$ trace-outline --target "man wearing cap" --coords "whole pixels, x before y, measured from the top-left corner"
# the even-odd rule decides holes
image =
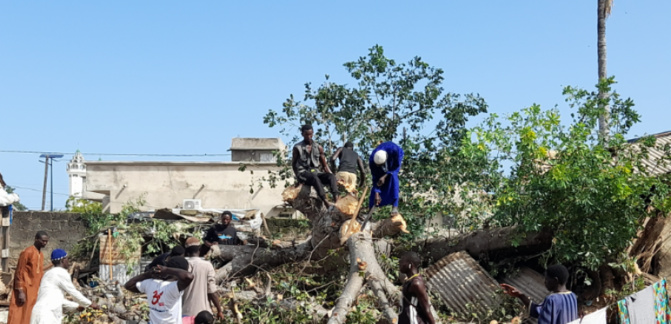
[[[363,186],[365,182],[366,178],[364,166],[362,159],[359,156],[353,149],[353,143],[348,141],[345,145],[337,150],[336,151],[331,158],[331,162],[335,163],[336,159],[339,159],[338,171],[336,174],[336,179],[338,183],[342,184],[346,191],[350,193],[355,192],[357,184],[357,168],[361,176],[359,185]]]
[[[34,306],[37,301],[38,291],[43,274],[43,256],[41,249],[47,245],[49,237],[45,231],[38,231],[35,236],[35,243],[21,252],[15,272],[13,295],[10,302],[8,321],[9,324],[26,324],[30,323],[31,314]]]
[[[194,275],[188,271],[189,266],[188,261],[183,257],[177,256],[169,259],[166,266],[157,265],[151,272],[146,272],[134,277],[124,284],[124,288],[132,292],[146,294],[149,311],[150,324],[182,324],[182,292],[190,285],[194,278]]]
[[[80,307],[90,307],[94,309],[100,309],[98,305],[93,303],[79,292],[74,286],[68,273],[69,261],[66,251],[59,249],[54,249],[51,255],[51,261],[54,267],[50,270],[46,272],[41,281],[37,301],[33,309],[30,324],[46,324],[61,323],[63,318],[63,307],[68,311],[72,311],[76,310]],[[67,292],[76,302],[65,299],[64,292]]]
[[[202,311],[212,312],[210,304],[211,301],[217,310],[217,318],[224,319],[223,312],[219,301],[215,279],[215,271],[213,265],[199,257],[201,241],[195,237],[189,237],[185,243],[185,251],[186,259],[189,264],[189,271],[193,274],[194,278],[192,282],[184,291],[182,301],[182,312],[183,316],[196,316]]]
[[[371,191],[369,202],[369,207],[393,205],[392,215],[398,214],[399,186],[399,181],[398,174],[401,168],[404,153],[401,147],[392,142],[384,142],[377,146],[369,158],[369,166],[371,171],[373,187]]]

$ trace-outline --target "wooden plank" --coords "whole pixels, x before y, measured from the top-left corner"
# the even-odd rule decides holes
[[[100,252],[99,257],[100,264],[109,265],[113,265],[126,264],[127,260],[121,253],[121,248],[123,245],[123,238],[120,233],[119,237],[114,238],[107,235],[99,235],[100,248]],[[139,249],[130,256],[130,260],[139,262],[141,256],[141,252]]]
[[[1,237],[0,241],[1,243],[0,250],[2,250],[2,258],[0,262],[1,267],[3,272],[9,272],[9,266],[8,262],[9,258],[10,233],[10,226],[4,227],[4,226],[0,228]],[[3,216],[3,224],[5,219]]]

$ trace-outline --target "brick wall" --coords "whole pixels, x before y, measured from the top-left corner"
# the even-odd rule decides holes
[[[86,230],[84,222],[79,214],[58,212],[20,212],[14,211],[13,221],[10,228],[10,255],[9,262],[10,268],[15,268],[20,252],[34,243],[34,237],[37,231],[42,230],[46,231],[50,235],[50,240],[47,246],[43,251],[45,259],[45,265],[47,264],[52,250],[58,248],[62,248],[69,252],[76,243],[86,235]]]

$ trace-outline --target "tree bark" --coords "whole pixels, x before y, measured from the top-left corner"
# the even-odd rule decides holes
[[[229,262],[217,270],[215,279],[220,282],[232,277],[240,275],[248,275],[253,273],[260,269],[269,269],[284,264],[304,260],[308,258],[312,250],[312,246],[310,242],[305,242],[294,246],[276,249],[277,248],[263,248],[256,246],[229,246],[219,246],[221,253],[218,258]]]
[[[400,293],[398,289],[388,281],[384,272],[378,264],[373,246],[371,234],[367,232],[360,232],[352,235],[348,241],[348,246],[350,254],[350,266],[347,284],[344,289],[335,306],[328,324],[336,324],[345,323],[346,317],[352,305],[355,301],[359,293],[365,282],[369,282],[375,294],[378,298],[378,302],[382,309],[384,317],[390,322],[394,322],[396,318],[396,314],[388,300],[387,295],[397,297]]]
[[[607,71],[607,58],[606,35],[606,19],[610,13],[610,9],[612,4],[612,0],[598,0],[597,30],[598,74],[599,83],[608,78]],[[610,107],[607,103],[602,107],[603,111],[599,118],[599,136],[604,143],[608,141],[609,135]],[[599,89],[599,98],[604,100],[608,99],[609,94]]]
[[[484,230],[480,230],[475,232],[450,238],[438,238],[428,239],[421,242],[417,242],[412,250],[421,254],[425,263],[432,263],[451,253],[462,251],[467,251],[470,255],[476,259],[482,259],[484,256],[490,260],[501,260],[511,256],[530,255],[543,252],[551,247],[553,234],[549,231],[544,231],[524,235],[518,234],[516,227],[505,227]],[[404,251],[399,249],[393,253],[399,257]]]
[[[221,281],[239,275],[248,275],[260,269],[267,269],[291,262],[320,259],[327,256],[329,250],[341,248],[339,229],[343,222],[352,218],[342,213],[336,208],[326,209],[317,197],[305,188],[291,202],[292,206],[305,214],[312,224],[312,236],[304,242],[280,248],[262,248],[258,246],[221,246],[220,258],[229,262],[217,271],[217,280]],[[337,300],[328,324],[345,323],[347,315],[364,287],[368,285],[378,300],[378,306],[387,321],[393,323],[397,315],[391,304],[400,299],[400,291],[387,277],[377,261],[373,238],[397,234],[401,228],[397,225],[399,221],[387,220],[369,223],[369,229],[353,234],[347,241],[350,264],[348,278],[341,295]],[[417,242],[415,250],[419,252],[425,260],[431,262],[457,251],[465,250],[478,259],[484,254],[491,260],[500,260],[512,255],[539,253],[548,249],[551,245],[552,236],[549,231],[521,236],[511,227],[479,231],[450,239],[446,238],[429,239]],[[390,253],[388,241],[376,240],[375,246],[386,246],[386,253]],[[404,251],[395,251],[394,255],[399,255]]]

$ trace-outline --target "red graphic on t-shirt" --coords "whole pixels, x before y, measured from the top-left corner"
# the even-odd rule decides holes
[[[158,291],[154,291],[152,301],[151,300],[152,305],[157,305],[155,304],[159,303],[160,299],[162,296],[163,292],[162,291],[159,295]],[[161,304],[160,306],[162,306]]]

